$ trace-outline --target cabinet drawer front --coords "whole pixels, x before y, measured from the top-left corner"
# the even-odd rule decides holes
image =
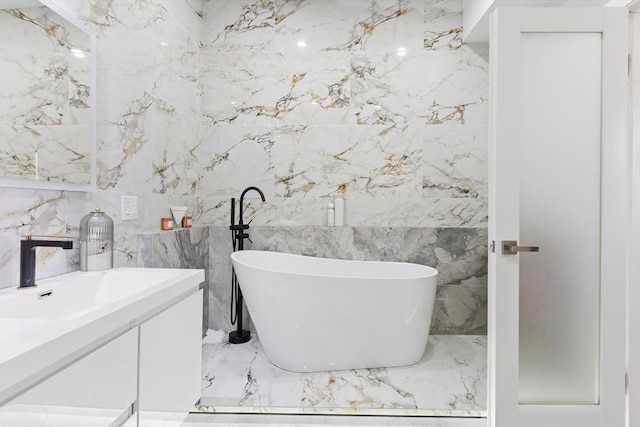
[[[136,328],[122,335],[31,389],[5,405],[0,410],[0,424],[20,426],[76,425],[109,426],[126,412],[136,400],[137,388],[137,363],[138,329]]]
[[[193,407],[200,397],[201,356],[202,340],[201,328],[202,324],[203,291],[200,290],[140,326],[140,381],[139,406],[140,426],[156,426],[158,417],[163,419],[184,418]]]

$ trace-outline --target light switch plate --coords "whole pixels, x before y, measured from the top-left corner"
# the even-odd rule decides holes
[[[130,220],[134,220],[138,219],[138,196],[121,196],[122,212],[122,220],[125,221]]]

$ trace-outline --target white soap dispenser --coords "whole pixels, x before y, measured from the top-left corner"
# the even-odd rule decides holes
[[[334,222],[335,226],[343,226],[345,225],[344,216],[344,210],[345,202],[343,198],[337,197],[334,200],[335,205]]]
[[[335,221],[334,204],[330,202],[329,204],[328,202],[327,217],[327,226],[333,226],[335,225]]]

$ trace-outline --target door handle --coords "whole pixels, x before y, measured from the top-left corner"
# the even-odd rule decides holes
[[[502,255],[515,255],[519,252],[539,252],[539,246],[518,246],[518,241],[512,241],[502,240]]]

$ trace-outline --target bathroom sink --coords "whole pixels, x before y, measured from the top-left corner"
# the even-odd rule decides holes
[[[178,271],[165,271],[138,269],[118,269],[99,272],[78,272],[65,275],[60,278],[55,278],[40,280],[37,287],[24,290],[19,290],[0,299],[0,319],[63,320],[74,320],[97,311],[101,308],[138,295],[161,283],[178,275]]]
[[[75,272],[37,281],[37,287],[25,289],[13,287],[0,290],[0,407],[6,403],[80,359],[122,335],[148,321],[199,290],[205,278],[204,270],[187,269],[131,268],[117,268],[98,272]]]

